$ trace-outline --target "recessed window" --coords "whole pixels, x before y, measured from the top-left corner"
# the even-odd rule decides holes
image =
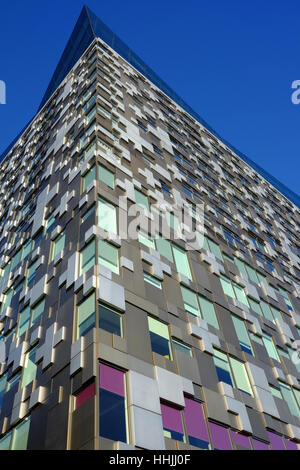
[[[92,240],[91,242],[86,245],[80,253],[80,274],[83,274],[87,272],[91,267],[95,265],[95,240]]]
[[[178,340],[172,339],[172,341],[173,349],[181,352],[189,356],[189,357],[193,357],[192,350],[189,346],[185,344]]]
[[[119,274],[119,259],[118,248],[104,240],[100,239],[98,242],[98,263],[103,266],[107,268],[117,274]]]
[[[160,281],[155,277],[149,274],[144,272],[143,275],[145,283],[146,282],[159,289],[162,289],[161,281]]]
[[[103,166],[99,164],[98,167],[99,180],[106,184],[109,188],[114,189],[115,185],[115,177],[114,173],[113,173]]]
[[[77,338],[86,335],[91,329],[95,327],[95,294],[91,294],[78,306],[77,311]]]
[[[170,339],[168,327],[167,325],[151,317],[148,317],[148,321],[152,351],[167,358],[172,360],[172,357],[170,345]]]
[[[98,202],[98,224],[103,230],[117,234],[117,222],[116,207],[111,204],[105,200],[103,199],[99,199]]]
[[[65,235],[66,234],[62,233],[52,242],[52,251],[51,260],[52,262],[64,248],[65,244]]]
[[[251,343],[246,326],[245,325],[244,321],[237,317],[233,315],[232,314],[232,318],[236,333],[237,334],[241,349],[249,354],[254,355]]]
[[[95,396],[95,382],[93,382],[88,385],[87,385],[76,395],[75,400],[75,409],[77,409],[94,396]]]
[[[176,266],[178,272],[182,274],[192,281],[192,276],[190,268],[188,259],[187,254],[184,250],[175,245],[173,245],[173,250],[174,258]]]
[[[184,431],[182,418],[182,414],[181,410],[174,407],[163,404],[161,404],[161,410],[163,426],[164,436],[178,441],[185,442],[185,435]]]
[[[98,308],[99,316],[99,328],[122,337],[123,336],[122,325],[122,315],[115,310],[101,303]]]
[[[95,165],[84,175],[83,180],[83,192],[86,191],[89,186],[92,182],[92,181],[96,180],[96,167]]]

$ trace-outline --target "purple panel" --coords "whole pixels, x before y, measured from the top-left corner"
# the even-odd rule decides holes
[[[284,445],[282,437],[274,433],[272,433],[268,431],[268,436],[273,450],[286,450],[285,446]]]
[[[211,434],[213,444],[214,448],[221,450],[232,450],[232,447],[227,428],[224,427],[213,423],[209,423],[209,426]]]
[[[209,438],[205,420],[201,403],[195,401],[187,398],[185,398],[185,408],[184,412],[187,429],[188,435],[205,441],[209,443]]]
[[[170,430],[175,431],[182,434],[184,433],[183,428],[181,413],[181,411],[172,407],[161,404],[163,427]]]
[[[299,450],[299,446],[294,442],[286,439],[285,442],[288,450]]]
[[[76,409],[79,408],[79,407],[93,396],[95,395],[95,383],[92,383],[79,393],[76,397]]]
[[[124,383],[124,372],[121,371],[103,364],[100,364],[100,388],[104,389],[124,397],[125,396]]]
[[[254,450],[269,450],[269,445],[261,441],[254,439],[252,439]]]
[[[244,447],[250,450],[252,450],[249,437],[241,434],[237,432],[232,432],[233,440],[236,445],[239,445]]]

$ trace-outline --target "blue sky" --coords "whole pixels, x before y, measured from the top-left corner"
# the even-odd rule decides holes
[[[247,0],[242,2],[238,0],[156,0],[146,1],[134,0],[105,2],[100,0],[87,0],[86,4],[222,136],[299,195],[300,141],[300,105],[293,105],[291,99],[291,83],[300,78],[299,57],[300,30],[299,25],[300,4],[299,0]],[[7,83],[7,105],[0,105],[0,154],[35,113],[81,10],[84,2],[76,0],[25,0],[15,0],[1,5],[0,36],[1,51],[0,79]]]

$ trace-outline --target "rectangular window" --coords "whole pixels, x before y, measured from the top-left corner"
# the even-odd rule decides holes
[[[164,436],[178,441],[185,442],[184,427],[183,429],[182,415],[181,410],[164,404],[161,404],[162,421],[163,423]]]
[[[22,387],[24,387],[31,383],[35,378],[36,376],[37,367],[35,363],[36,347],[26,354],[26,361],[22,379]]]
[[[77,313],[78,317],[77,324],[77,338],[86,335],[91,329],[95,327],[95,295],[94,293],[89,296],[78,306]]]
[[[148,317],[148,325],[149,327],[151,344],[153,352],[162,355],[168,359],[172,360],[171,348],[170,347],[170,339],[168,327],[167,325],[151,317]]]
[[[37,321],[43,313],[44,312],[45,304],[45,300],[42,300],[36,304],[32,309],[31,322],[31,327],[34,323],[38,322]]]
[[[242,391],[252,396],[252,392],[250,383],[246,372],[244,363],[243,363],[236,359],[231,357],[229,357],[229,359],[232,369],[235,382],[237,388]]]
[[[262,316],[262,312],[261,310],[260,303],[248,297],[248,300],[250,308],[251,309],[259,315]]]
[[[262,337],[264,345],[270,358],[271,358],[279,362],[280,362],[280,360],[277,351],[273,342],[272,337],[269,336],[265,334],[264,333]]]
[[[207,427],[203,411],[202,404],[192,399],[185,397],[185,403],[184,414],[188,439],[191,446],[197,447],[201,449],[210,449],[209,437],[208,434]]]
[[[218,350],[214,348],[214,354],[213,358],[218,378],[219,381],[222,382],[226,383],[234,387],[230,368],[228,360],[227,355]]]
[[[268,303],[262,300],[260,302],[260,306],[262,310],[264,317],[270,321],[274,323],[274,318],[270,307]]]
[[[87,220],[89,216],[95,213],[95,205],[94,205],[82,216],[81,221],[81,223],[83,223]]]
[[[95,396],[95,382],[92,382],[92,383],[84,387],[84,389],[76,395],[75,400],[75,409],[77,409],[94,396]]]
[[[17,334],[18,338],[20,336],[28,330],[30,323],[30,318],[31,312],[29,306],[22,311],[20,313],[18,327]]]
[[[149,274],[144,272],[143,275],[145,283],[146,282],[159,289],[163,289],[162,288],[161,282],[158,279],[153,276]]]
[[[144,232],[140,230],[139,229],[138,236],[138,241],[146,246],[155,250],[155,245],[154,241],[149,235]]]
[[[161,255],[165,257],[171,262],[174,262],[172,252],[171,245],[169,241],[160,236],[156,239],[156,243],[157,249]]]
[[[106,306],[107,305],[100,304],[98,308],[99,316],[99,328],[122,337],[123,336],[122,327],[122,318],[121,314],[114,310]]]
[[[291,387],[288,385],[281,382],[280,383],[280,387],[282,395],[287,404],[292,415],[298,417],[299,419],[300,415],[299,408],[296,400]]]
[[[198,296],[198,298],[201,310],[202,316],[207,323],[213,326],[219,330],[219,326],[214,307],[213,303],[207,299],[201,296]]]
[[[201,316],[200,312],[199,303],[198,305],[197,295],[192,291],[182,286],[181,287],[181,291],[183,299],[185,310],[190,313],[197,316]]]
[[[4,376],[0,378],[0,410],[1,408],[3,399],[5,392],[6,387],[6,383],[7,379],[5,374]]]
[[[0,451],[5,450],[9,450],[10,446],[11,439],[12,433],[12,431],[11,431],[0,440]]]
[[[95,265],[95,240],[93,240],[89,243],[88,243],[80,253],[80,274],[83,274],[87,272],[91,267]]]
[[[109,187],[109,188],[114,189],[115,185],[115,178],[114,173],[113,173],[103,166],[99,164],[98,166],[98,170],[99,180],[101,181]]]
[[[27,444],[30,425],[30,418],[27,418],[17,426],[16,427],[13,432],[13,436],[12,441],[11,450],[26,450],[27,448]]]
[[[241,349],[249,354],[254,355],[247,329],[245,325],[244,321],[235,316],[232,315],[232,318],[236,333],[237,334]]]
[[[85,192],[90,184],[92,183],[92,181],[96,180],[96,166],[94,165],[83,177],[83,187],[82,191]]]
[[[232,446],[229,435],[228,429],[215,423],[209,422],[209,427],[213,445],[214,450],[232,450]]]
[[[101,266],[102,265],[117,274],[119,274],[119,257],[118,248],[104,240],[100,239],[99,238],[98,245],[98,262]]]
[[[243,304],[249,307],[249,304],[243,288],[241,287],[237,284],[236,283],[232,282],[232,284],[235,294],[237,300]]]
[[[36,269],[38,265],[38,260],[35,261],[35,262],[31,264],[32,265],[28,268],[27,277],[27,286],[29,286],[34,282],[36,275]]]
[[[125,373],[117,369],[108,366],[104,364],[100,364],[100,386],[99,401],[100,417],[99,422],[100,432],[100,436],[114,441],[127,442],[127,422],[126,409],[125,386]]]
[[[221,284],[224,294],[230,297],[234,298],[236,297],[231,283],[229,279],[228,278],[224,276],[220,276],[220,280]]]
[[[192,277],[188,260],[187,253],[176,245],[173,245],[173,250],[174,258],[176,266],[178,272],[182,274],[192,281]]]
[[[280,293],[284,299],[285,302],[287,306],[290,311],[294,311],[294,309],[291,302],[288,294],[287,291],[286,291],[280,287],[278,289]]]
[[[142,206],[147,210],[149,211],[149,205],[147,196],[145,195],[140,191],[136,189],[135,190],[135,196],[136,204],[138,204]]]
[[[192,351],[190,347],[187,345],[186,345],[180,341],[173,339],[172,340],[173,349],[178,351],[182,352],[190,357],[193,357]]]
[[[117,222],[116,207],[111,204],[103,199],[99,199],[98,202],[98,224],[103,230],[117,234]]]
[[[52,252],[51,261],[53,261],[60,252],[64,249],[65,243],[65,233],[61,234],[53,241],[52,248]]]

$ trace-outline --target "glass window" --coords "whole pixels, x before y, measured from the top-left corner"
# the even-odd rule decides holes
[[[112,189],[114,189],[115,185],[115,178],[114,174],[103,166],[102,165],[98,165],[99,179],[101,181],[106,184],[106,185]]]
[[[149,235],[144,232],[140,230],[139,229],[138,236],[138,241],[146,246],[155,250],[155,245],[154,241]]]
[[[117,224],[116,207],[111,204],[103,199],[99,199],[98,202],[98,224],[102,229],[112,233],[117,234]]]
[[[262,337],[264,345],[268,353],[269,357],[278,361],[279,363],[280,361],[277,351],[273,342],[272,337],[269,336],[265,334],[264,333]]]
[[[64,249],[65,243],[65,234],[63,233],[61,233],[54,241],[53,240],[51,261],[53,261],[60,252]]]
[[[229,359],[232,369],[235,382],[237,388],[242,391],[251,395],[252,395],[252,392],[250,383],[246,372],[244,363],[243,363],[236,359],[231,357],[229,357]]]
[[[81,223],[84,223],[92,213],[93,215],[95,211],[95,205],[94,205],[82,216]]]
[[[298,405],[294,395],[292,389],[289,385],[280,382],[280,387],[282,395],[288,406],[290,411],[293,416],[300,417],[300,413]]]
[[[209,442],[209,438],[205,419],[203,411],[202,404],[192,399],[185,397],[185,402],[184,415],[189,443],[193,446],[202,449],[210,449],[211,447]]]
[[[221,382],[227,383],[233,387],[233,381],[227,355],[218,350],[214,348],[214,354],[213,358],[216,369],[218,380]]]
[[[161,283],[158,279],[153,276],[152,276],[149,274],[144,272],[143,274],[144,278],[144,281],[159,289],[162,289],[162,287]]]
[[[55,217],[53,213],[48,217],[47,221],[46,219],[45,231],[46,233],[50,232],[53,227],[54,227],[55,223]]]
[[[45,306],[45,301],[44,299],[39,302],[32,308],[31,325],[32,326],[40,317],[43,314]]]
[[[174,262],[172,252],[171,245],[169,241],[160,236],[156,239],[156,243],[157,249],[161,255],[165,257],[171,262]]]
[[[198,296],[198,298],[201,310],[202,315],[205,321],[219,330],[219,326],[214,307],[213,303],[207,299],[201,296]]]
[[[102,304],[100,304],[98,308],[99,316],[99,328],[103,329],[109,332],[117,335],[121,337],[123,336],[122,329],[122,318],[121,314],[114,310]]]
[[[232,315],[232,318],[236,333],[238,337],[241,348],[241,349],[249,354],[254,355],[247,329],[245,325],[244,321],[237,317]]]
[[[211,435],[213,446],[215,450],[232,450],[232,446],[229,435],[228,429],[215,423],[209,422],[209,427]]]
[[[151,317],[148,317],[148,323],[149,327],[151,344],[153,352],[154,352],[172,360],[172,357],[170,345],[170,340],[168,326],[165,324]]]
[[[140,191],[136,189],[135,190],[135,196],[136,204],[138,204],[144,207],[145,207],[145,209],[149,211],[149,205],[147,196],[145,195]]]
[[[27,444],[30,425],[30,418],[26,418],[24,421],[15,428],[13,434],[11,450],[26,450],[27,448]]]
[[[127,442],[127,421],[126,408],[125,385],[125,373],[117,369],[108,366],[104,364],[100,364],[100,380],[99,403],[100,416],[99,425],[100,436],[115,441]]]
[[[186,311],[194,315],[199,316],[200,316],[200,309],[198,304],[197,295],[192,291],[182,286],[181,287],[181,291],[185,308]]]
[[[7,379],[5,374],[4,376],[0,378],[0,410],[1,408],[3,399],[5,392]]]
[[[25,368],[23,374],[22,383],[22,387],[24,387],[31,383],[35,378],[36,376],[37,367],[35,363],[36,347],[26,354],[26,359]]]
[[[89,296],[78,306],[77,313],[78,317],[77,326],[77,338],[84,335],[93,328],[95,327],[95,295],[94,293]]]
[[[119,274],[119,259],[118,248],[104,240],[100,239],[99,238],[98,245],[98,263],[109,269],[114,272],[114,273]]]
[[[9,450],[10,446],[11,438],[12,434],[12,430],[11,432],[4,436],[0,441],[0,451],[5,450]]]
[[[259,302],[256,301],[248,297],[248,300],[250,308],[251,309],[259,315],[263,316],[262,315],[262,313],[261,308]]]
[[[185,442],[185,437],[182,419],[182,415],[181,410],[164,404],[161,404],[162,421],[163,423],[164,436],[178,441]]]
[[[92,383],[84,387],[84,389],[76,395],[75,400],[75,409],[77,409],[95,395],[95,382]]]
[[[220,276],[220,279],[221,285],[223,289],[224,294],[230,297],[234,298],[236,297],[230,281],[227,277],[223,276]]]
[[[95,265],[95,240],[93,240],[89,243],[88,243],[80,253],[80,274],[83,274],[87,272],[91,267]]]
[[[92,183],[92,181],[96,180],[96,166],[94,165],[83,177],[83,192],[87,190],[88,186]]]
[[[260,304],[261,308],[264,316],[265,316],[265,318],[274,323],[274,318],[270,307],[268,303],[262,300],[261,299]]]
[[[191,357],[193,356],[191,348],[187,345],[178,340],[172,339],[172,344],[174,349],[184,353],[185,354]]]
[[[237,300],[249,307],[249,304],[243,288],[241,287],[237,284],[233,282],[232,283],[232,284],[235,294]]]
[[[27,277],[27,286],[29,286],[34,282],[36,274],[36,269],[38,265],[38,260],[35,261],[35,262],[31,264],[32,265],[28,268]]]
[[[176,267],[178,272],[182,274],[188,278],[188,279],[192,280],[192,276],[191,273],[188,259],[187,254],[185,251],[175,245],[173,245],[173,250]]]
[[[30,323],[30,318],[31,312],[29,307],[26,307],[21,313],[20,311],[19,321],[18,325],[17,336],[21,336],[24,332],[28,330]]]

